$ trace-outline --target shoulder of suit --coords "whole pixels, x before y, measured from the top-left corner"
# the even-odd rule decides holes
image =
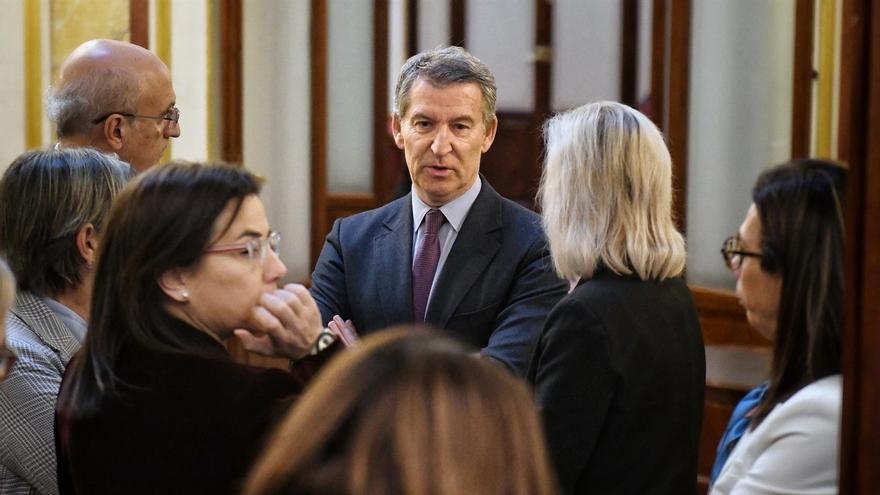
[[[800,390],[783,403],[778,406],[780,414],[785,413],[797,415],[814,413],[823,416],[839,416],[842,397],[842,388],[841,375],[835,374],[818,380],[808,385]]]
[[[357,213],[338,220],[346,223],[367,224],[374,222],[385,222],[399,214],[401,208],[406,207],[411,200],[409,195],[399,198],[377,208]]]
[[[18,315],[10,311],[6,317],[6,339],[7,343],[10,347],[23,345],[49,348],[39,335]]]

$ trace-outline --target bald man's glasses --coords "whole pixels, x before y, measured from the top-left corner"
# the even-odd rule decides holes
[[[97,125],[113,115],[120,115],[131,118],[142,118],[165,121],[166,125],[175,126],[179,123],[180,115],[180,110],[176,107],[171,107],[166,113],[160,116],[152,116],[128,113],[124,112],[110,112],[92,121],[92,124]]]

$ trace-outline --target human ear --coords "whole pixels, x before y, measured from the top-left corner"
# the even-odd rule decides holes
[[[486,153],[490,148],[494,140],[496,134],[498,123],[498,119],[497,114],[486,128],[486,134],[483,140],[481,148],[482,153]]]
[[[128,130],[127,121],[124,116],[117,114],[113,114],[104,121],[102,128],[102,137],[107,144],[114,152],[118,152],[124,145]]]
[[[396,113],[392,117],[392,131],[395,143],[399,149],[404,150],[404,142],[403,137],[401,131],[401,122],[400,118]]]
[[[96,228],[91,223],[87,223],[76,233],[75,238],[76,245],[80,255],[85,262],[88,268],[92,268],[96,262],[99,240],[99,236]]]
[[[158,284],[161,290],[171,299],[180,303],[186,303],[189,299],[189,293],[186,287],[184,275],[180,269],[173,269],[167,271],[160,276],[158,280]]]

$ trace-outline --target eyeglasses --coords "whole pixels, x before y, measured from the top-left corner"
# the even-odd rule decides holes
[[[733,271],[737,270],[741,267],[743,258],[746,257],[762,258],[762,254],[741,250],[741,239],[737,236],[731,236],[725,240],[721,252],[727,267]]]
[[[98,124],[108,118],[112,115],[116,114],[132,118],[143,118],[157,120],[164,120],[169,125],[174,126],[178,125],[180,117],[180,110],[176,107],[171,107],[166,113],[160,116],[152,116],[128,113],[126,112],[110,112],[92,121],[92,124]]]
[[[256,262],[260,264],[264,263],[269,248],[278,255],[281,236],[279,232],[273,231],[265,238],[256,238],[242,244],[216,247],[207,249],[203,252],[207,254],[226,253],[235,253],[246,254],[252,262]]]
[[[12,369],[18,358],[14,352],[9,349],[5,347],[0,347],[0,381],[4,380],[8,375]]]

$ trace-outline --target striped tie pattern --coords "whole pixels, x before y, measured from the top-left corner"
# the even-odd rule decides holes
[[[445,219],[441,211],[436,209],[430,209],[425,217],[422,241],[416,254],[413,269],[412,283],[414,316],[416,322],[424,322],[426,309],[431,288],[440,256],[440,247],[438,232]]]

